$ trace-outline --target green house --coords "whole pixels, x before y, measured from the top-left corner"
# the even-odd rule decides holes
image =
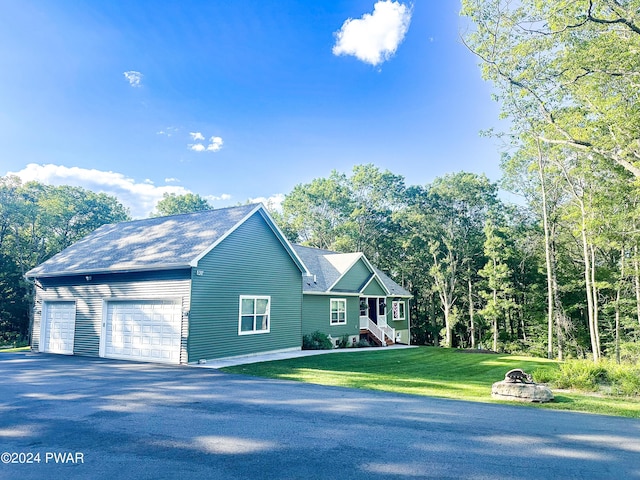
[[[305,264],[310,274],[303,279],[303,290],[302,331],[303,335],[318,331],[326,333],[337,343],[344,339],[350,344],[354,344],[365,336],[373,345],[384,346],[396,343],[410,344],[409,315],[408,304],[411,294],[370,263],[362,253],[342,253],[294,245],[294,249]]]
[[[301,349],[303,333],[320,329],[334,338],[346,335],[356,339],[361,333],[379,338],[381,346],[397,340],[408,344],[407,293],[382,273],[372,267],[362,254],[340,254],[291,245],[262,205],[246,205],[216,210],[105,225],[27,273],[36,286],[31,335],[31,349],[43,352],[179,364],[204,360]]]

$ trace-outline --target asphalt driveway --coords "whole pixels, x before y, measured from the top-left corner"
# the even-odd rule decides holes
[[[0,478],[131,479],[384,479],[395,478],[540,479],[640,479],[640,420],[445,400],[270,380],[225,374],[218,370],[131,363],[100,359],[23,353],[0,355]]]

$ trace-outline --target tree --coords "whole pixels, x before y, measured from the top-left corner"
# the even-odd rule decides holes
[[[22,183],[18,177],[0,177],[0,341],[26,337],[28,329],[28,309],[31,302],[32,288],[23,277],[27,271],[102,225],[128,220],[128,212],[115,198],[76,187],[65,186],[55,187],[34,182]]]
[[[463,0],[462,14],[472,19],[475,29],[466,35],[465,42],[481,60],[483,76],[494,83],[504,116],[511,118],[516,134],[529,130],[533,124],[538,138],[545,143],[563,145],[589,155],[599,155],[624,168],[636,177],[640,177],[640,90],[638,86],[640,71],[640,0],[578,0],[567,2],[544,0],[526,0],[518,2],[507,0]]]
[[[485,224],[484,231],[485,235],[484,252],[487,259],[486,265],[480,270],[479,274],[486,279],[487,289],[482,292],[482,296],[486,299],[486,305],[479,313],[491,321],[493,334],[492,339],[493,351],[498,351],[499,327],[499,322],[502,321],[506,323],[506,319],[512,309],[516,307],[512,297],[513,292],[512,275],[508,264],[509,250],[504,229],[496,226],[490,217]]]
[[[178,195],[174,193],[165,193],[160,201],[156,205],[156,210],[152,216],[165,216],[204,211],[213,209],[213,208],[206,199],[197,194],[189,193],[181,195]]]

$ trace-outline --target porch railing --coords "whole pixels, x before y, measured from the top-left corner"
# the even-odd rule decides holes
[[[380,341],[382,346],[387,346],[386,336],[387,337],[395,341],[395,330],[387,325],[378,325],[372,321],[369,317],[365,316],[360,316],[360,329],[366,329],[375,337]]]

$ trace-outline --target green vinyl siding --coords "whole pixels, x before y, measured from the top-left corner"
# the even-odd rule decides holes
[[[74,344],[74,355],[98,356],[103,317],[103,307],[106,300],[174,300],[182,302],[183,311],[189,311],[190,271],[186,270],[162,271],[155,272],[91,275],[89,282],[85,276],[76,276],[45,278],[40,279],[36,295],[37,307],[34,312],[34,322],[32,332],[32,348],[39,349],[42,314],[42,302],[46,301],[67,300],[76,302],[76,314]],[[183,317],[182,326],[182,342],[180,358],[181,363],[186,362],[187,319]]]
[[[303,335],[312,333],[316,331],[320,331],[335,338],[345,335],[355,335],[359,334],[359,298],[355,296],[341,297],[339,294],[335,293],[330,295],[304,295],[304,299],[302,312],[302,331]],[[331,314],[330,299],[346,299],[347,306],[346,311],[346,324],[334,325],[330,324]]]
[[[389,297],[386,301],[387,305],[387,321],[388,325],[397,330],[407,330],[409,327],[409,305],[407,299],[399,299],[405,304],[405,318],[402,320],[393,320],[393,314],[392,307],[393,297]]]
[[[342,277],[331,290],[337,292],[359,292],[362,287],[366,284],[372,273],[362,259],[359,259]]]
[[[302,274],[282,244],[270,228],[259,212],[248,219],[199,261],[192,275],[192,298],[189,318],[188,361],[193,362],[200,360],[235,356],[301,347]],[[239,335],[240,296],[270,297],[269,332],[246,335]]]
[[[387,293],[377,280],[377,278],[373,278],[369,284],[366,287],[363,292],[363,296],[378,296],[378,297],[387,295]]]

